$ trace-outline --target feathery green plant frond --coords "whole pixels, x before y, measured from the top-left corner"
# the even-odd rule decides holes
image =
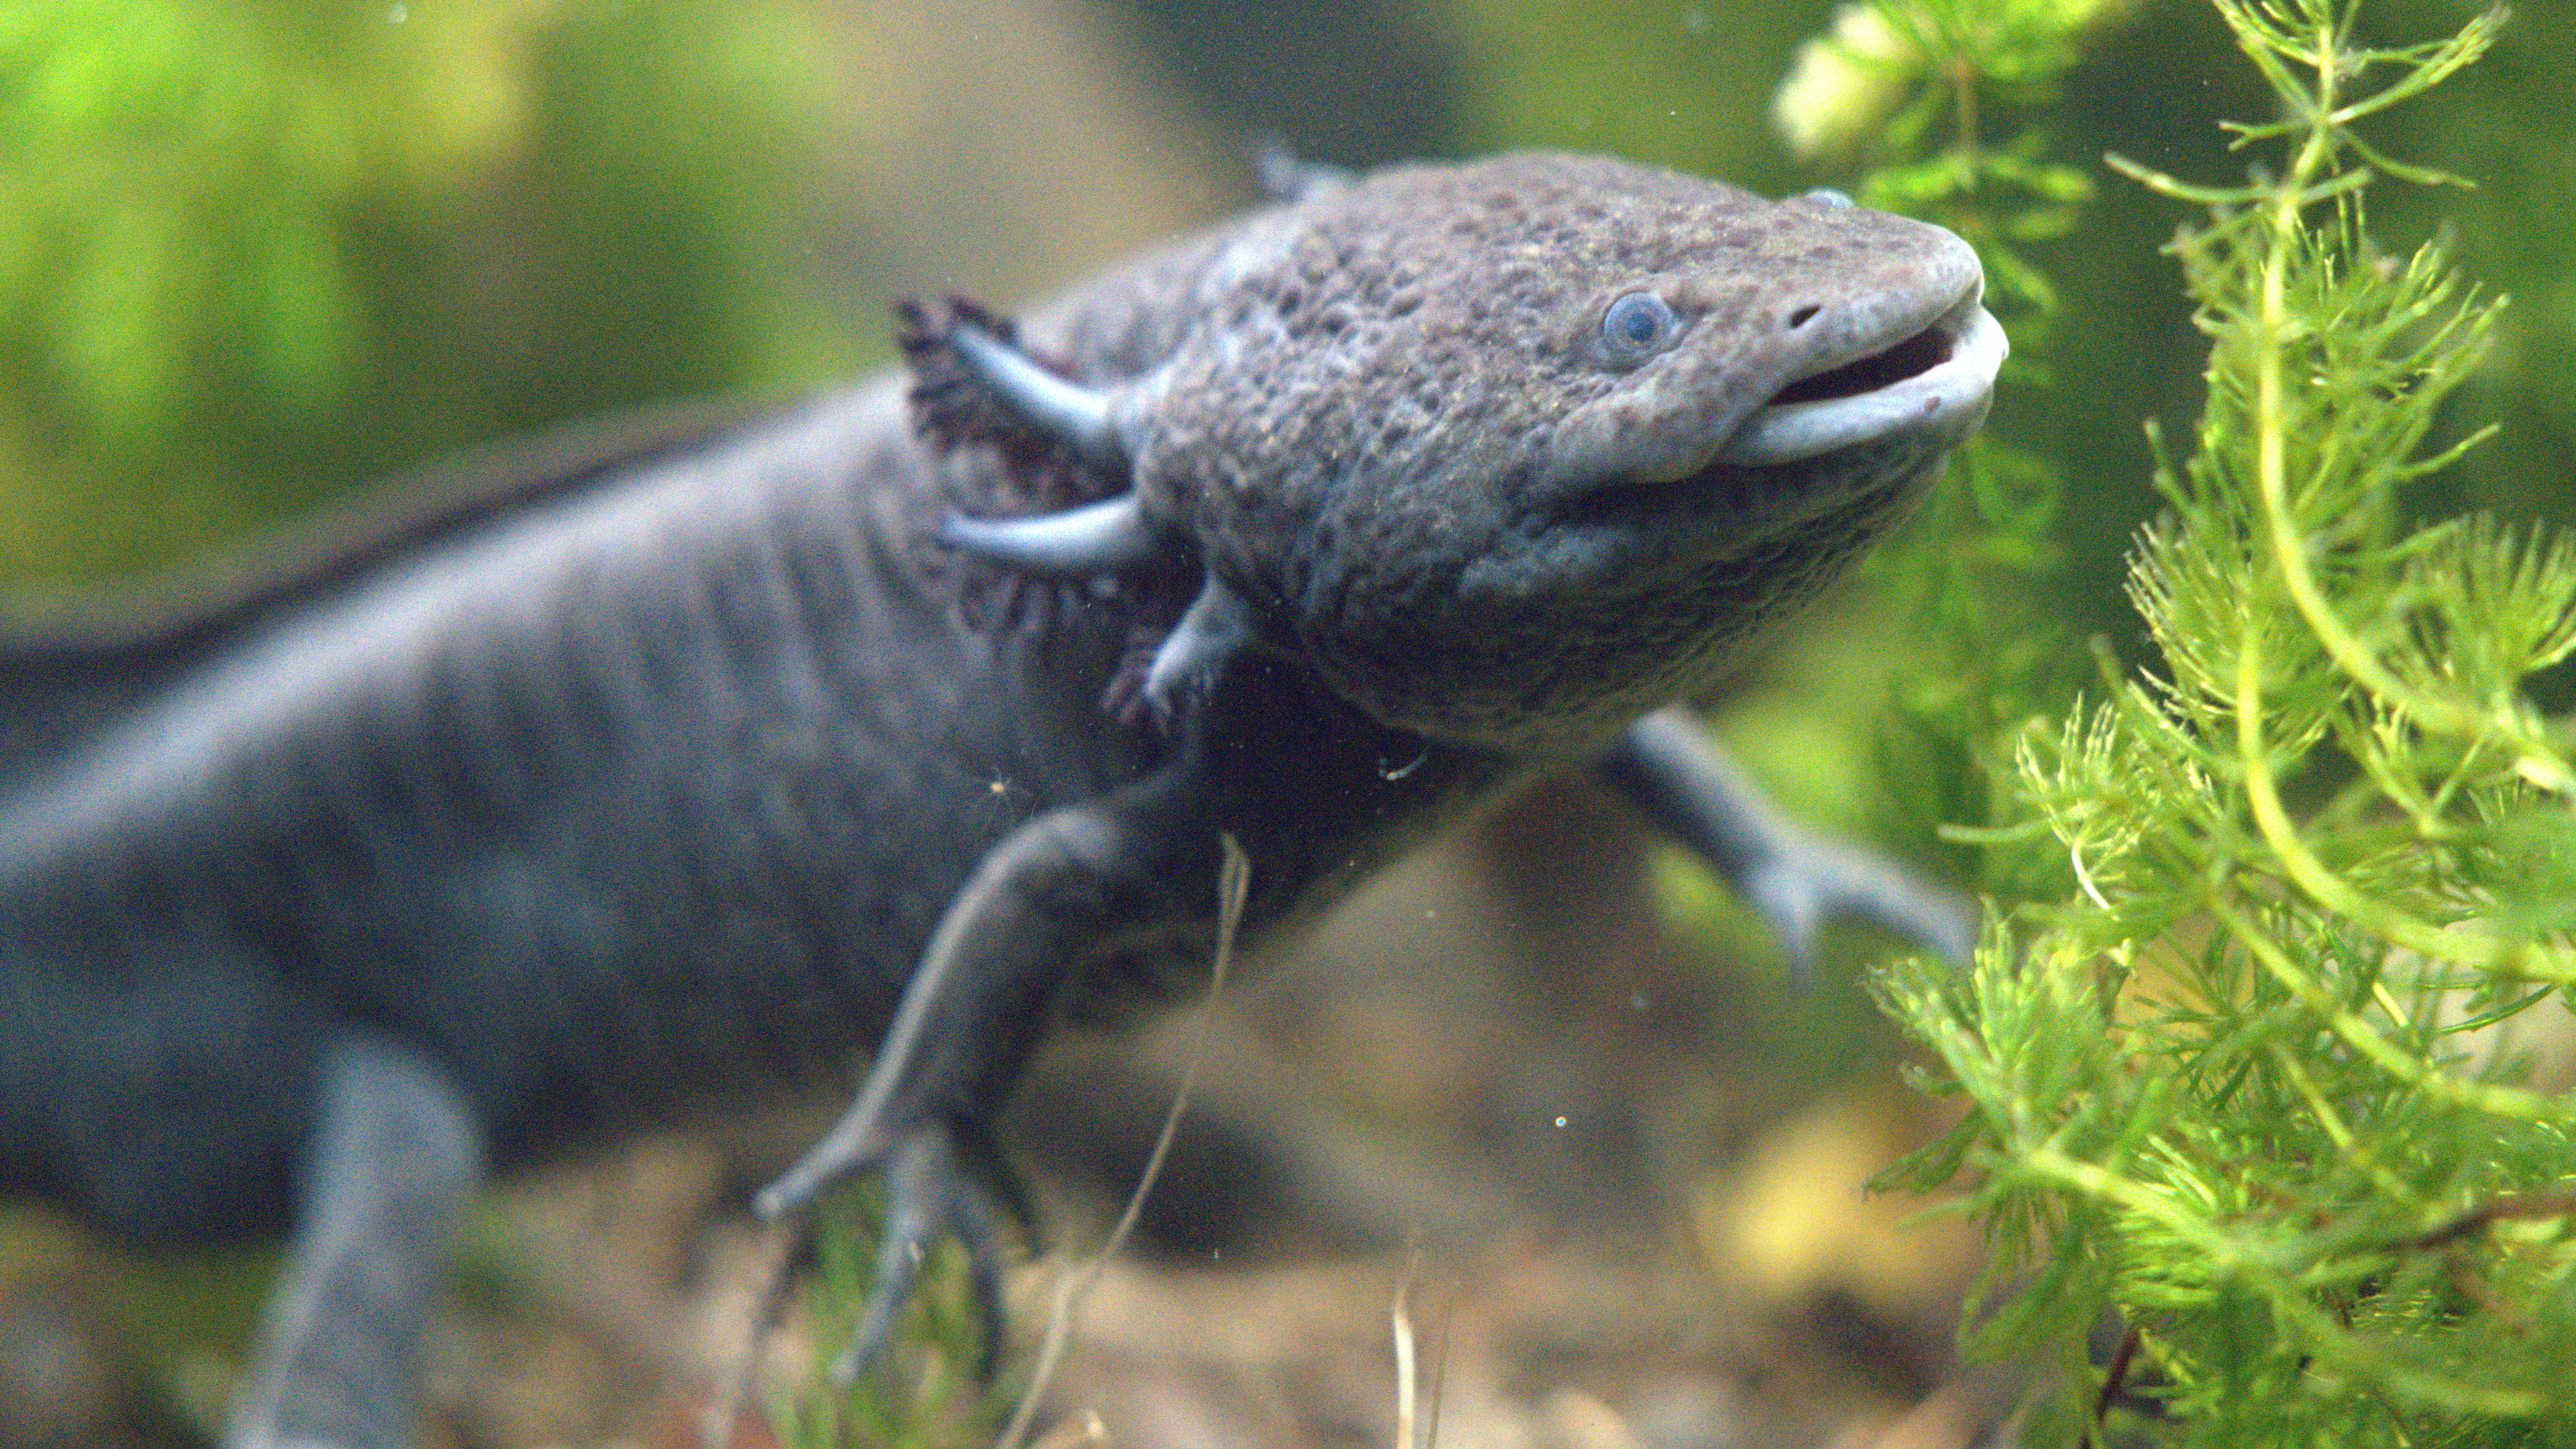
[[[2240,187],[2197,186],[2115,157],[2113,165],[2157,192],[2207,209],[2171,246],[2209,346],[2207,408],[2184,461],[2157,445],[2166,515],[2139,537],[2128,588],[2159,662],[2128,680],[2106,661],[2098,697],[2019,732],[2009,794],[2047,830],[1981,834],[2001,854],[2058,854],[2077,889],[1994,930],[1973,971],[1907,964],[1880,981],[1887,1006],[1938,1054],[1967,1119],[1902,1175],[1916,1186],[1958,1178],[2001,1250],[1979,1337],[1989,1352],[2054,1357],[2062,1376],[2029,1427],[2033,1443],[2093,1442],[2112,1418],[2159,1442],[2220,1445],[2527,1444],[2576,1430],[2576,1100],[2566,1084],[2576,977],[2576,799],[2567,728],[2527,702],[2524,681],[2576,651],[2576,549],[2474,517],[2415,528],[2400,513],[2401,490],[2479,440],[2431,447],[2440,402],[2475,366],[2500,304],[2459,278],[2439,245],[2385,254],[2367,229],[2363,193],[2376,179],[2450,180],[2383,155],[2353,125],[2471,64],[2496,34],[2500,10],[2419,46],[2365,47],[2351,0],[2213,0],[2280,102],[2277,121],[2235,127],[2238,144],[2286,152]],[[2108,1320],[2129,1340],[2106,1362],[2086,1341]]]

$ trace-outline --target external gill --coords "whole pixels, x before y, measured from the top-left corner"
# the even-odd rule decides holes
[[[1084,387],[1044,368],[1017,347],[970,323],[962,322],[951,329],[948,339],[992,391],[1006,400],[1025,421],[1061,441],[1087,462],[1112,473],[1125,473],[1132,453],[1117,417],[1116,394]]]
[[[1113,572],[1171,558],[1177,543],[1148,520],[1133,488],[1097,502],[1063,511],[1017,518],[975,518],[952,514],[940,526],[939,538],[962,551],[1023,573],[1062,578]],[[1131,472],[1132,450],[1122,391],[1082,386],[1045,368],[1016,344],[973,320],[960,318],[945,339],[975,378],[1027,425],[1053,437],[1094,468],[1125,478]],[[1254,642],[1253,611],[1237,592],[1209,571],[1195,600],[1155,651],[1141,681],[1142,700],[1160,717],[1170,718],[1186,690]]]

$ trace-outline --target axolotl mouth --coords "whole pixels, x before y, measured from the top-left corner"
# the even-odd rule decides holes
[[[1567,500],[1559,519],[1632,526],[1714,516],[1725,521],[1725,537],[1739,544],[1789,520],[1820,517],[1850,506],[1858,495],[1879,495],[1908,486],[1981,422],[2009,345],[2002,327],[1981,305],[1982,286],[1971,276],[1955,302],[1901,339],[1796,378],[1745,417],[1711,457],[1683,477],[1620,482],[1584,491]],[[1912,458],[1890,470],[1890,457],[1839,467],[1836,455],[1854,452],[1882,444]]]
[[[1928,325],[1891,346],[1793,382],[1745,419],[1717,454],[1716,463],[1738,467],[1766,467],[1797,462],[1900,433],[1963,434],[1985,407],[2008,346],[2002,327],[1981,305],[1981,289],[1972,286],[1964,297]]]

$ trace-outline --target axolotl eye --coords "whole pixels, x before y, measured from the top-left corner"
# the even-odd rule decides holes
[[[1638,363],[1663,348],[1679,330],[1680,318],[1662,298],[1651,292],[1639,291],[1621,295],[1607,306],[1601,324],[1601,339],[1609,359],[1616,363]]]

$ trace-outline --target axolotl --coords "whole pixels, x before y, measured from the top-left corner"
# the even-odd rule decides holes
[[[2004,348],[1972,249],[1949,232],[1816,192],[1782,201],[1610,158],[1533,153],[1304,178],[1295,194],[1130,261],[1011,322],[962,302],[909,311],[909,371],[721,427],[537,463],[488,500],[134,639],[15,646],[0,664],[11,767],[0,797],[0,1189],[42,1197],[137,1240],[290,1239],[289,1265],[233,1435],[240,1445],[399,1444],[417,1430],[417,1339],[460,1208],[483,1178],[678,1117],[865,1081],[840,1125],[756,1204],[784,1216],[847,1172],[885,1171],[891,1220],[865,1338],[880,1336],[926,1243],[961,1236],[994,1332],[995,1218],[1019,1201],[990,1124],[1055,1022],[1108,1020],[1204,984],[1230,855],[1247,862],[1238,920],[1251,941],[1312,918],[1409,845],[1539,775],[1593,770],[1743,892],[1800,952],[1827,915],[1863,916],[1954,957],[1968,950],[1974,913],[1897,866],[1784,821],[1677,706],[1719,691],[1759,644],[1905,516],[1986,412]],[[998,779],[1027,807],[1017,823],[989,806]]]

